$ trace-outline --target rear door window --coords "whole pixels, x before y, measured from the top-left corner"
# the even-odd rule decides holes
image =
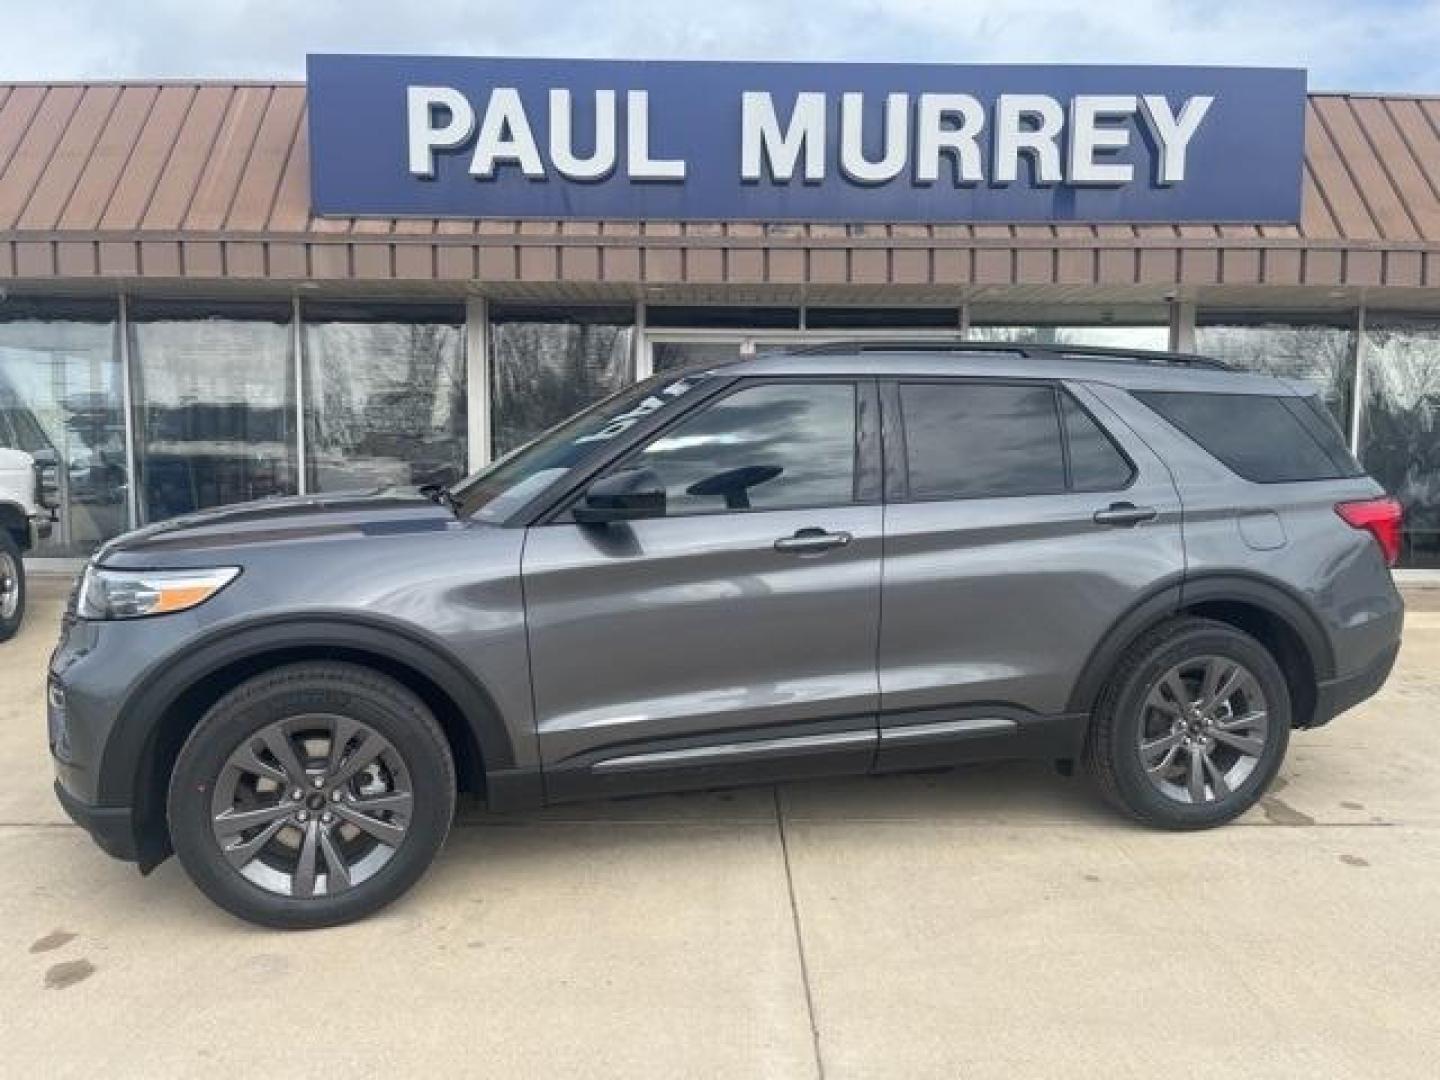
[[[1121,490],[1129,485],[1134,475],[1134,467],[1104,430],[1068,393],[1062,392],[1060,397],[1068,448],[1072,490],[1084,492],[1100,492]]]
[[[1361,475],[1363,471],[1345,446],[1341,434],[1319,405],[1305,398],[1291,396],[1150,391],[1135,392],[1135,396],[1242,478],[1263,484],[1345,478]]]
[[[1022,385],[956,382],[902,383],[898,389],[904,425],[908,492],[911,499],[958,499],[1059,493],[1066,489],[1065,458],[1055,389],[1049,384]]]

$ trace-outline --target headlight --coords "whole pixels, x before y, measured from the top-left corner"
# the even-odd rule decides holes
[[[236,567],[191,570],[155,571],[111,569],[91,566],[86,571],[81,586],[77,613],[81,618],[99,620],[125,619],[179,612],[192,608],[206,601],[230,583],[241,571]]]

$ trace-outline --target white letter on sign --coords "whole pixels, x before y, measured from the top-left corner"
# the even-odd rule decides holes
[[[1061,179],[1060,157],[1056,142],[1064,121],[1064,114],[1058,102],[1048,95],[1001,94],[996,107],[993,182],[1001,184],[1014,182],[1018,175],[1018,160],[1021,153],[1032,155],[1034,162],[1035,182],[1042,185],[1059,183]],[[1035,126],[1025,126],[1029,120],[1035,121]]]
[[[1070,111],[1069,154],[1069,183],[1077,185],[1111,185],[1129,183],[1133,178],[1133,166],[1129,163],[1096,161],[1097,152],[1122,149],[1129,144],[1130,134],[1128,126],[1101,126],[1101,120],[1130,117],[1136,111],[1136,97],[1132,95],[1077,95],[1072,99]]]
[[[1172,114],[1167,99],[1162,95],[1142,95],[1141,100],[1142,112],[1160,147],[1160,152],[1155,181],[1163,186],[1184,181],[1188,145],[1214,100],[1214,96],[1202,95],[1187,99],[1178,117]]]
[[[793,179],[800,154],[804,154],[804,178],[807,183],[824,180],[824,160],[826,117],[826,103],[824,93],[802,92],[797,94],[788,128],[782,133],[770,92],[743,92],[742,97],[742,180],[752,182],[764,179],[763,159],[768,162],[770,175],[776,183],[787,183]]]
[[[918,135],[916,158],[916,181],[923,184],[935,183],[939,178],[941,154],[947,153],[955,157],[957,184],[973,184],[982,180],[980,153],[976,140],[983,128],[984,114],[979,101],[971,95],[924,93],[919,98]],[[959,122],[953,127],[943,126],[950,117]]]
[[[470,138],[474,130],[475,119],[473,110],[460,91],[447,87],[413,87],[407,87],[408,145],[409,171],[415,176],[433,180],[435,174],[435,151],[453,149],[462,145]],[[450,115],[443,125],[435,127],[435,111],[443,107]]]
[[[887,94],[884,133],[884,154],[877,162],[865,158],[863,135],[863,97],[862,93],[848,92],[841,96],[841,168],[848,178],[861,184],[880,184],[892,180],[905,169],[909,143],[909,95],[904,93]]]
[[[593,153],[587,159],[575,156],[572,133],[571,95],[569,89],[553,88],[550,92],[550,156],[557,172],[568,179],[580,181],[595,181],[607,177],[616,165],[616,91],[605,89],[595,91],[595,132]]]
[[[488,179],[494,176],[496,165],[503,162],[517,162],[526,177],[536,179],[545,178],[544,168],[518,91],[514,88],[500,87],[493,90],[481,123],[474,156],[469,171],[476,178]]]
[[[627,96],[628,173],[632,179],[651,180],[684,180],[687,163],[682,159],[651,159],[649,149],[649,116],[647,91],[628,91]]]

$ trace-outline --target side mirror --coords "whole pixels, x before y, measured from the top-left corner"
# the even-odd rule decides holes
[[[665,489],[658,476],[650,469],[628,469],[602,477],[590,485],[581,502],[571,509],[575,521],[582,524],[603,524],[665,516],[666,498]]]

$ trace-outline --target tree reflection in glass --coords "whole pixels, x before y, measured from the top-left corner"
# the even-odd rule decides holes
[[[452,482],[466,472],[466,410],[463,306],[449,310],[307,311],[302,338],[305,365],[308,487],[315,492]]]
[[[1399,566],[1432,568],[1440,565],[1440,434],[1437,430],[1437,413],[1440,409],[1440,322],[1374,320],[1365,331],[1364,404],[1361,415],[1360,459],[1365,468],[1405,505],[1404,542]]]

